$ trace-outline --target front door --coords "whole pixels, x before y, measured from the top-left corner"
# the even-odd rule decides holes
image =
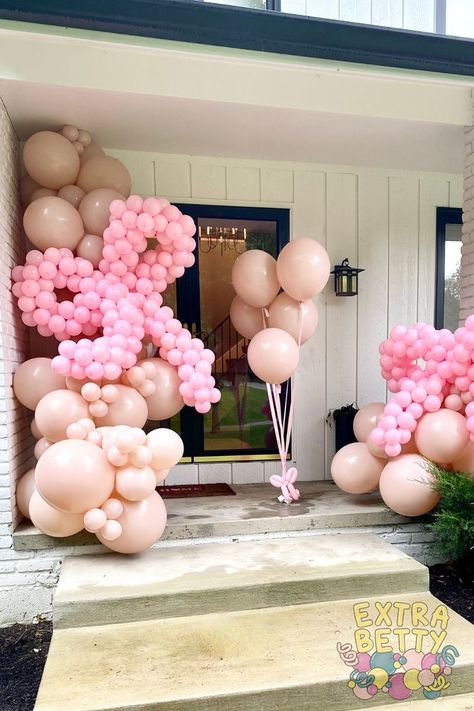
[[[289,238],[289,211],[284,209],[194,205],[177,205],[185,213],[191,215],[197,225],[195,257],[197,262],[165,293],[165,299],[186,327],[201,339],[216,355],[213,375],[222,394],[221,400],[207,415],[200,415],[187,406],[168,424],[182,435],[185,446],[184,456],[195,461],[221,460],[226,459],[275,458],[277,451],[265,386],[249,369],[246,356],[248,342],[235,331],[229,317],[230,306],[235,294],[230,280],[233,263],[244,250],[261,249],[276,257]]]

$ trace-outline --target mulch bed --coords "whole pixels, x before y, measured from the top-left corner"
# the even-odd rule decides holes
[[[24,625],[17,624],[6,628],[0,628],[0,710],[5,711],[32,711],[48,650],[52,632],[52,623],[46,621],[38,624]],[[445,564],[430,567],[430,590],[432,594],[474,624],[474,570],[465,565]]]

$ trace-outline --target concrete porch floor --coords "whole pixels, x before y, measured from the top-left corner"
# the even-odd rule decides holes
[[[168,523],[163,537],[158,545],[163,545],[168,542],[221,537],[246,536],[295,532],[315,532],[319,529],[345,529],[355,527],[390,526],[396,524],[411,524],[418,521],[398,515],[387,508],[378,493],[357,496],[344,493],[331,482],[300,482],[301,500],[288,505],[277,502],[278,490],[268,484],[253,484],[233,486],[236,496],[198,497],[166,500]],[[96,537],[86,532],[62,539],[49,537],[39,532],[30,522],[23,521],[14,534],[14,547],[19,550],[37,550],[75,545],[90,545],[98,542]]]

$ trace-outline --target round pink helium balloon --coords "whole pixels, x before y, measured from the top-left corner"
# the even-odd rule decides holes
[[[146,549],[158,541],[165,529],[167,516],[166,509],[162,499],[155,490],[150,496],[139,502],[123,501],[124,511],[116,520],[122,527],[122,534],[113,541],[105,539],[99,531],[97,538],[106,546],[112,550],[120,553],[129,554],[137,553]]]
[[[35,418],[37,425],[43,436],[52,442],[56,442],[66,439],[67,436],[66,431],[69,425],[76,422],[81,419],[89,417],[89,412],[88,405],[79,393],[66,389],[51,391],[41,399],[36,407]]]
[[[102,252],[104,245],[104,241],[102,237],[94,234],[85,234],[78,244],[76,250],[77,256],[90,261],[94,267],[98,266],[102,258]]]
[[[35,483],[35,469],[31,468],[19,479],[16,490],[16,500],[17,506],[22,515],[29,519],[29,505],[31,497],[36,488]]]
[[[113,200],[124,200],[124,196],[116,190],[108,188],[98,188],[88,193],[82,200],[79,206],[78,210],[83,221],[86,232],[96,235],[102,235],[104,231],[109,225],[110,209],[110,205]]]
[[[283,329],[297,341],[301,327],[301,344],[305,343],[315,332],[318,324],[318,312],[313,302],[309,299],[302,303],[302,309],[300,309],[300,303],[293,299],[284,292],[281,292],[275,299],[269,307],[269,313],[268,326]]]
[[[250,250],[241,254],[235,261],[232,268],[231,278],[232,284],[237,294],[243,301],[251,306],[260,308],[269,305],[278,293],[280,286],[277,276],[276,261],[270,254],[261,250]]]
[[[184,445],[180,436],[175,432],[167,428],[159,428],[147,433],[146,444],[152,453],[152,458],[150,465],[155,472],[161,470],[169,469],[177,464],[183,455],[184,449]]]
[[[370,432],[376,427],[378,417],[382,415],[385,407],[384,403],[369,403],[358,410],[354,419],[353,426],[354,434],[359,442],[367,442]]]
[[[34,525],[41,531],[49,536],[58,537],[64,537],[76,534],[84,528],[83,518],[82,514],[64,512],[59,510],[52,506],[43,499],[36,489],[32,494],[29,506],[29,517]]]
[[[287,244],[280,253],[277,262],[277,271],[278,279],[285,292],[296,301],[305,301],[322,291],[328,281],[330,273],[330,263],[328,254],[321,244],[311,238],[299,238]]]
[[[94,417],[97,427],[124,425],[135,427],[142,428],[148,418],[148,409],[146,401],[138,391],[131,387],[120,384],[115,385],[119,394],[117,400],[108,405],[108,411],[106,415],[102,417]]]
[[[126,466],[118,470],[116,476],[116,490],[124,499],[132,501],[140,501],[146,498],[155,490],[156,484],[156,477],[153,469],[149,466],[141,467]]]
[[[453,471],[469,473],[471,478],[474,479],[474,442],[469,442],[467,446],[463,451],[460,456],[453,460],[452,464],[453,468]]]
[[[434,480],[432,476],[426,469],[426,461],[422,456],[414,454],[405,454],[388,461],[381,475],[379,486],[381,495],[386,505],[397,513],[406,516],[418,516],[426,514],[435,507],[439,500],[439,495],[432,487]]]
[[[275,384],[280,384],[289,379],[296,369],[299,359],[299,351],[296,341],[286,331],[276,328],[267,328],[256,334],[249,343],[247,354],[248,363],[253,372],[264,382]]]
[[[361,494],[368,493],[376,489],[383,469],[385,464],[384,460],[373,455],[369,451],[366,444],[361,442],[357,442],[346,445],[335,454],[331,464],[331,474],[334,481],[339,488],[351,494]]]
[[[124,165],[118,159],[102,154],[98,154],[82,163],[76,183],[80,187],[87,193],[100,188],[106,188],[114,190],[126,197],[130,196],[131,182],[131,178],[130,174]]]
[[[26,141],[23,151],[23,161],[27,172],[40,186],[57,190],[68,184],[74,184],[79,173],[80,163],[77,152],[70,142],[61,134],[50,131],[41,131],[34,134]]]
[[[152,420],[164,420],[172,417],[180,411],[184,406],[184,401],[179,391],[179,387],[181,383],[176,368],[166,361],[159,358],[150,358],[139,362],[138,365],[149,363],[153,365],[154,375],[148,378],[157,386],[155,392],[145,398],[148,411],[148,417]]]
[[[63,440],[52,445],[43,455],[37,464],[35,476],[37,489],[43,498],[51,505],[63,511],[71,513],[84,513],[90,509],[99,508],[110,496],[113,490],[115,482],[115,470],[109,462],[104,451],[93,443],[83,440]]]
[[[237,332],[245,338],[250,339],[264,327],[262,309],[249,305],[239,296],[235,296],[230,307],[230,317],[232,324]]]
[[[469,432],[466,425],[466,418],[458,412],[443,408],[436,412],[426,413],[419,421],[415,433],[415,442],[420,453],[425,457],[439,464],[448,464],[460,457],[467,446],[469,441]]]
[[[63,247],[74,251],[84,234],[84,227],[78,211],[68,201],[56,196],[41,197],[30,204],[25,211],[23,219],[23,225],[26,233],[31,242],[39,249],[43,251],[50,247],[59,248]]]
[[[16,396],[21,403],[30,410],[34,410],[43,396],[55,390],[65,388],[65,377],[56,373],[52,370],[50,358],[40,357],[27,360],[16,369],[13,380],[13,389]]]

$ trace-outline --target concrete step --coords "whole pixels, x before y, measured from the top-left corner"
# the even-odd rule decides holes
[[[55,626],[59,628],[137,621],[156,618],[186,616],[215,612],[262,608],[356,597],[428,590],[428,569],[377,536],[369,534],[323,535],[219,544],[190,545],[149,550],[140,556],[127,557],[108,554],[66,557],[54,599],[53,613]]]
[[[380,706],[377,706],[377,711],[470,711],[474,711],[474,693],[449,696],[444,696],[434,700],[425,699],[421,700],[402,702],[396,702],[396,705],[392,704]],[[374,707],[371,705],[359,710],[362,711],[369,711]]]
[[[354,643],[353,599],[327,602],[117,624],[55,630],[34,711],[245,711],[316,711],[339,711],[361,707],[361,703],[347,686],[352,668],[343,663],[336,648],[337,643]],[[465,694],[474,692],[474,627],[451,611],[446,642],[455,645],[459,655],[451,675],[449,693]],[[369,598],[371,615],[375,602],[425,603],[431,613],[440,603],[428,593]],[[370,708],[388,703],[387,695],[379,693],[370,701]],[[388,634],[388,642],[395,645],[396,638]],[[431,651],[427,643],[423,651]],[[409,620],[404,626],[412,627]]]

